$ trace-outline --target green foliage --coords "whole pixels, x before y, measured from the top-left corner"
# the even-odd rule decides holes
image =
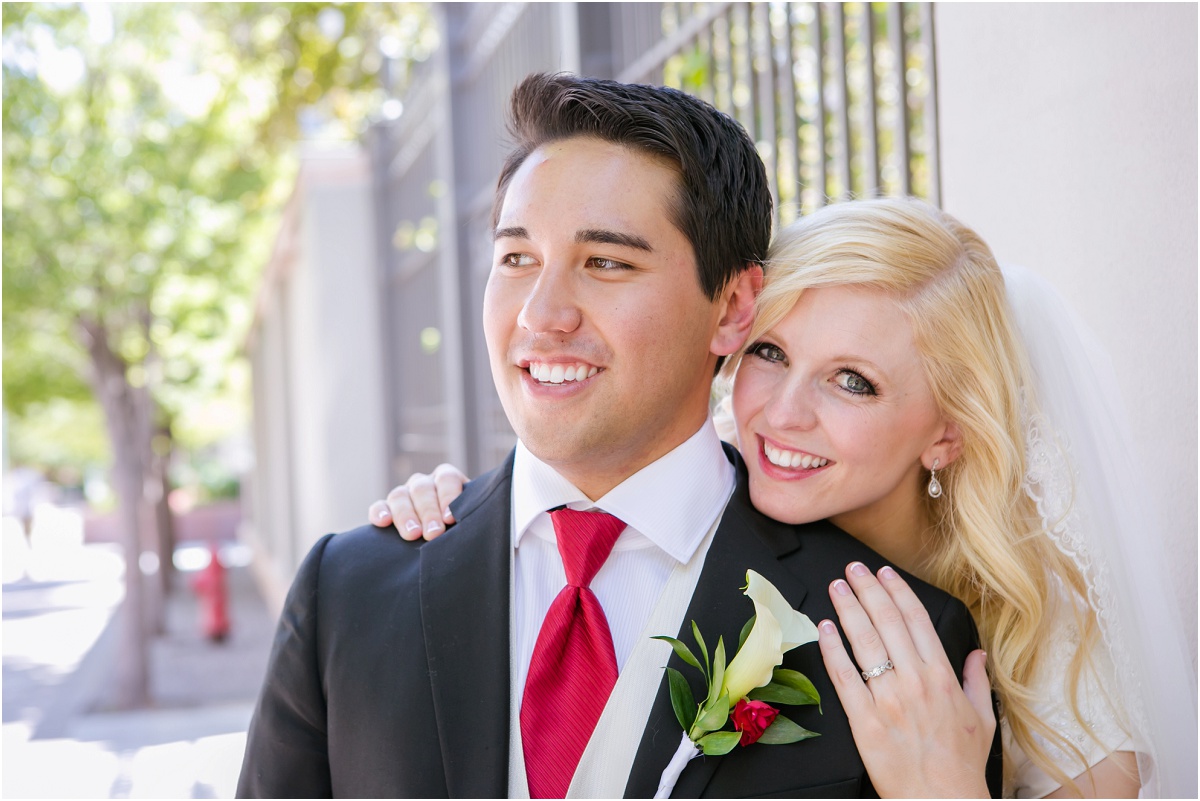
[[[741,736],[740,732],[724,732],[718,731],[702,737],[697,743],[701,748],[704,754],[710,756],[724,755],[733,749],[740,740]]]
[[[803,674],[797,671],[781,668],[775,668],[771,682],[750,692],[747,697],[752,700],[791,705],[820,705],[820,694],[809,679]]]
[[[662,640],[670,643],[675,653],[686,663],[694,667],[703,671],[704,669],[685,643],[675,638],[663,635],[659,635],[651,638]]]
[[[26,424],[50,398],[68,399],[84,410],[95,377],[84,328],[98,330],[121,361],[130,385],[149,388],[161,418],[169,424],[230,393],[227,378],[251,318],[251,300],[295,172],[293,145],[300,137],[354,137],[386,98],[378,79],[385,49],[398,59],[400,81],[412,60],[424,57],[435,43],[422,6],[413,4],[221,3],[213,4],[5,4],[3,8],[3,403],[14,429]],[[204,436],[185,424],[193,443]]]
[[[673,710],[684,731],[690,731],[695,721],[697,711],[693,693],[686,679],[678,670],[668,667],[667,672]]]
[[[757,742],[763,744],[787,744],[820,736],[818,733],[805,729],[782,715],[778,715],[772,723],[762,734]]]
[[[723,637],[719,637],[710,666],[708,648],[695,620],[691,624],[693,636],[704,660],[703,665],[687,645],[676,638],[663,635],[651,637],[670,643],[675,654],[685,663],[699,670],[704,677],[707,693],[702,703],[697,705],[693,691],[685,676],[674,668],[666,667],[672,707],[676,717],[689,739],[699,747],[705,755],[721,755],[727,753],[741,740],[741,730],[723,731],[739,698],[732,698],[724,688],[727,660]],[[800,672],[775,666],[770,682],[749,692],[746,699],[788,705],[820,705],[820,696],[812,682]],[[788,744],[820,735],[801,727],[782,715],[778,715],[757,741],[764,744]],[[737,651],[741,651],[757,619],[755,614],[749,619],[740,632]],[[748,588],[751,574],[747,573]]]

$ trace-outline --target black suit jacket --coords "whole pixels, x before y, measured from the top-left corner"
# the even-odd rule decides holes
[[[452,534],[427,543],[408,543],[389,531],[369,526],[321,539],[301,565],[282,613],[264,685],[251,723],[237,796],[243,797],[505,797],[508,785],[509,717],[509,564],[512,455],[503,466],[470,483],[453,506],[457,524]],[[744,464],[728,449],[738,469],[738,485],[713,540],[679,637],[691,643],[690,621],[695,619],[710,644],[723,635],[731,654],[753,606],[742,593],[747,568],[756,569],[815,622],[834,615],[826,587],[855,559],[877,570],[883,558],[827,522],[791,527],[763,516],[750,505]],[[784,708],[791,719],[822,736],[790,745],[739,747],[724,757],[698,757],[684,769],[674,797],[851,797],[875,795],[814,642],[787,653],[783,666],[802,671],[820,690],[824,715],[814,707]],[[626,797],[651,797],[681,735],[663,679],[626,786]],[[961,602],[911,577],[906,577],[929,611],[951,661],[959,669],[977,641],[974,624]],[[999,738],[989,767],[999,793]],[[693,671],[672,655],[672,665],[688,675]]]

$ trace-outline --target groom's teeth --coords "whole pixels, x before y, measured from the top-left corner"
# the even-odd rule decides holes
[[[559,364],[531,363],[528,368],[531,377],[542,383],[559,384],[576,381],[581,381],[596,375],[598,368],[580,363],[568,365]]]
[[[824,458],[802,453],[780,449],[764,443],[764,452],[771,463],[778,466],[788,468],[814,469],[828,465],[828,460]]]

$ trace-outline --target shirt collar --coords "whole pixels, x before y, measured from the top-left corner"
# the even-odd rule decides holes
[[[536,518],[547,510],[564,505],[578,509],[596,508],[616,516],[682,564],[688,561],[727,502],[736,481],[735,469],[725,455],[710,417],[688,440],[628,478],[594,503],[555,470],[532,454],[522,442],[518,442],[513,466],[513,545],[515,549]]]

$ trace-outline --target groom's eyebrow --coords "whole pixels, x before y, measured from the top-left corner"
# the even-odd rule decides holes
[[[575,242],[579,244],[608,244],[632,248],[650,253],[655,251],[647,240],[639,235],[606,229],[582,229],[575,234]],[[495,241],[504,238],[521,239],[530,239],[529,230],[522,226],[510,226],[495,229],[493,237]]]
[[[648,252],[653,252],[653,248],[646,239],[638,235],[604,229],[586,229],[576,232],[575,241],[580,244],[607,244],[627,247]]]
[[[494,240],[498,240],[504,238],[525,239],[529,239],[529,234],[526,228],[519,226],[509,226],[511,227],[497,228],[494,232]]]

